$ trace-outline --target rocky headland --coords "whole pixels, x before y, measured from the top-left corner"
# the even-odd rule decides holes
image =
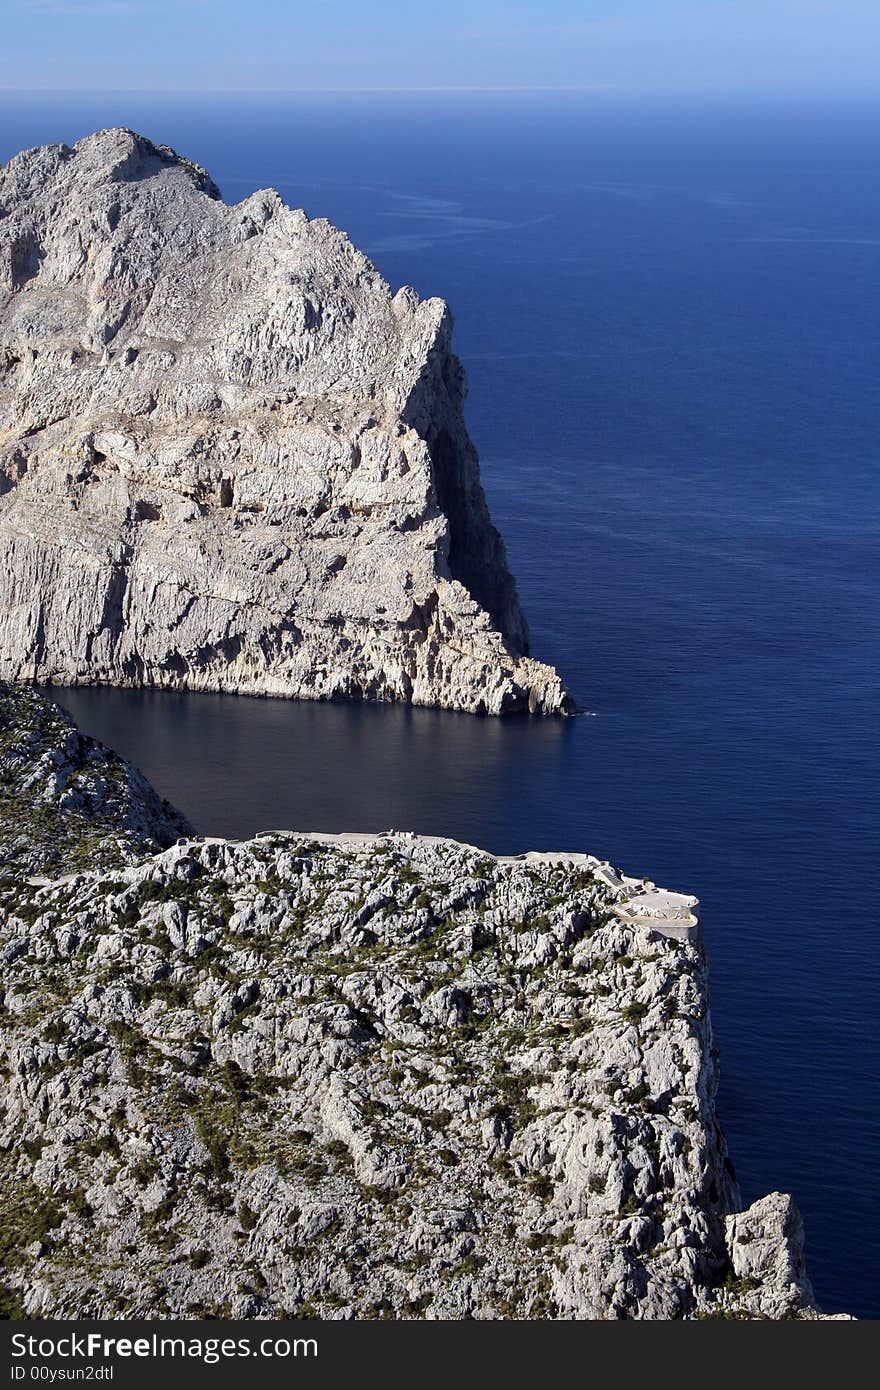
[[[708,1008],[706,965],[692,900],[629,877],[585,854],[534,854],[503,860],[466,845],[399,834],[330,837],[278,832],[244,843],[198,839],[132,769],[88,739],[37,693],[6,688],[0,700],[0,1062],[3,1078],[0,1118],[0,1258],[4,1312],[31,1317],[466,1318],[817,1318],[804,1268],[801,1221],[790,1197],[775,1192],[743,1211],[714,1107],[717,1072]]]
[[[572,705],[555,670],[529,657],[527,632],[500,536],[491,522],[462,412],[465,381],[451,346],[451,318],[445,302],[390,287],[340,230],[288,207],[270,190],[228,207],[204,169],[128,130],[114,128],[78,142],[26,150],[0,170],[0,676],[15,680],[157,686],[321,699],[396,700],[484,713],[568,711]]]

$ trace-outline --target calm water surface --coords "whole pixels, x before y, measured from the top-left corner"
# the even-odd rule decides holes
[[[583,848],[701,898],[712,965],[713,1014],[723,1062],[721,1113],[746,1200],[778,1187],[794,1192],[807,1220],[809,1266],[823,1306],[877,1317],[880,1198],[877,869],[878,530],[878,289],[880,285],[880,110],[657,107],[526,97],[271,98],[19,97],[0,94],[0,158],[42,140],[73,140],[102,124],[129,124],[207,164],[230,201],[266,185],[350,231],[392,282],[450,299],[471,388],[469,415],[494,516],[506,539],[538,655],[558,664],[591,717],[550,723],[492,721],[425,711],[300,705],[222,697],[82,690],[62,694],[83,726],[134,759],[202,831],[241,835],[276,826],[323,830],[407,828],[454,835],[496,850]]]

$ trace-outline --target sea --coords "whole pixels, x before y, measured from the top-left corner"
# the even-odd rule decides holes
[[[467,416],[494,520],[504,535],[537,655],[559,667],[584,713],[568,721],[496,720],[431,711],[93,689],[57,692],[85,728],[133,759],[202,832],[243,836],[264,829],[379,830],[391,827],[451,835],[494,851],[581,850],[700,898],[721,1064],[720,1114],[746,1203],[774,1189],[793,1193],[806,1221],[808,1266],[822,1307],[874,1318],[880,1313],[880,940],[878,936],[878,685],[880,681],[880,294],[880,104],[576,93],[0,94],[0,160],[38,142],[69,142],[106,125],[128,125],[206,165],[231,203],[264,186],[346,230],[391,282],[449,300],[469,385]]]

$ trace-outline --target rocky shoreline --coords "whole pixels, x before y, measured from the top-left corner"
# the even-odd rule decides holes
[[[455,842],[401,834],[323,837],[278,832],[243,843],[195,838],[132,770],[81,734],[41,695],[7,687],[0,698],[0,907],[2,1110],[0,1114],[0,1190],[5,1212],[0,1258],[5,1312],[29,1317],[468,1318],[818,1318],[804,1267],[801,1221],[790,1197],[774,1192],[744,1211],[713,1105],[717,1080],[704,953],[691,900],[629,877],[584,854],[535,854],[507,860]]]

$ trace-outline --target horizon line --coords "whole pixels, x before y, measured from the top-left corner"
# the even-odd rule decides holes
[[[269,96],[369,94],[616,94],[632,96],[725,97],[808,97],[823,98],[833,94],[844,96],[876,96],[875,89],[784,88],[751,89],[712,86],[695,88],[627,86],[613,83],[557,86],[537,85],[477,85],[387,86],[315,86],[266,88],[252,87],[157,87],[143,86],[122,88],[7,85],[0,83],[0,94],[122,96],[142,95],[161,96]]]
[[[393,92],[562,92],[635,91],[639,89],[609,83],[565,86],[517,85],[478,85],[386,86],[327,86],[255,88],[243,87],[187,88],[131,87],[123,88],[24,86],[0,84],[0,92],[13,91],[35,93],[128,94],[132,93],[205,95],[210,94],[282,95],[287,94]]]

